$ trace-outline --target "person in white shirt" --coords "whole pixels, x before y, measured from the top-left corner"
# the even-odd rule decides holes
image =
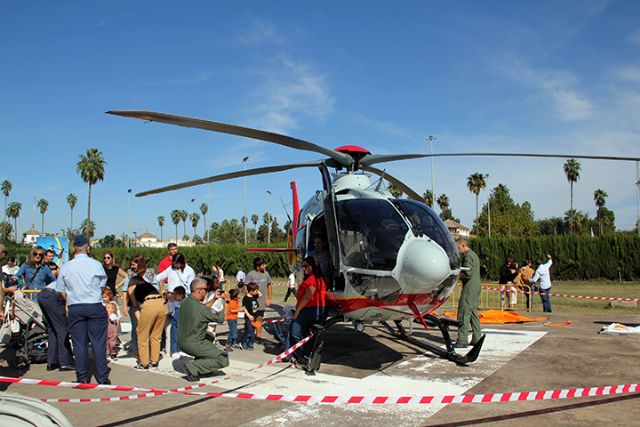
[[[552,312],[551,308],[550,293],[552,284],[550,277],[550,268],[553,263],[551,255],[547,255],[548,261],[543,265],[541,260],[536,260],[537,268],[533,277],[528,281],[532,284],[538,282],[538,286],[541,300],[543,305],[543,312]]]
[[[176,286],[183,286],[187,291],[187,295],[190,294],[188,290],[191,282],[196,277],[195,272],[186,262],[185,256],[180,253],[176,253],[172,259],[172,266],[157,275],[155,282],[162,284],[167,280],[166,288],[167,292],[172,293]]]
[[[288,287],[284,300],[284,302],[286,302],[289,296],[293,294],[293,295],[297,297],[296,290],[296,280],[295,275],[292,271],[291,273],[288,277]]]
[[[245,283],[246,275],[242,268],[239,268],[236,275],[236,279],[238,283]]]
[[[15,257],[11,256],[12,257],[9,257],[7,262],[8,263],[3,266],[2,267],[2,272],[6,275],[13,276],[17,275],[16,274],[19,270],[19,266],[16,265],[16,261]]]

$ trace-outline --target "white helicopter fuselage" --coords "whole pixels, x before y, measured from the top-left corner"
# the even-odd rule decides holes
[[[314,238],[320,237],[329,243],[328,250],[333,261],[333,269],[328,286],[327,298],[330,309],[347,320],[364,321],[399,320],[415,316],[415,309],[422,314],[430,312],[442,304],[452,293],[460,272],[459,255],[451,236],[439,217],[424,204],[404,199],[396,199],[385,190],[373,189],[370,176],[364,173],[334,174],[332,185],[333,212],[327,210],[327,193],[319,190],[300,210],[295,246],[299,253],[308,255],[313,247]]]

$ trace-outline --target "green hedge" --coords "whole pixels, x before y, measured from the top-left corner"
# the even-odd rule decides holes
[[[558,280],[585,280],[603,278],[614,280],[620,279],[629,280],[640,278],[640,237],[626,233],[617,233],[598,238],[583,236],[564,235],[555,237],[551,236],[542,236],[531,238],[480,238],[470,239],[470,246],[480,257],[483,276],[489,279],[497,280],[500,268],[507,256],[512,256],[519,262],[525,259],[530,259],[534,262],[538,259],[546,259],[546,254],[551,254],[553,258],[552,277]]]

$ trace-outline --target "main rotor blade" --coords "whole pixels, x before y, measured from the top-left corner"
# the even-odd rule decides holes
[[[382,177],[393,184],[396,187],[400,189],[410,198],[414,200],[421,201],[425,200],[417,193],[401,181],[393,176],[389,174],[385,171],[369,166],[363,166],[362,168],[366,171],[370,172]]]
[[[378,163],[420,158],[439,157],[461,157],[465,156],[506,157],[528,157],[551,158],[567,158],[602,160],[627,161],[640,161],[640,158],[636,157],[612,156],[586,155],[564,154],[551,154],[529,153],[439,153],[435,154],[421,154],[379,155],[367,155],[359,161],[359,165],[366,166]]]
[[[352,157],[347,154],[338,152],[309,142],[284,135],[223,123],[156,112],[142,111],[107,111],[107,114],[122,116],[192,128],[196,128],[241,136],[273,143],[293,148],[322,154],[334,159],[343,166],[350,166],[354,161]]]
[[[185,182],[137,193],[135,197],[140,197],[176,190],[199,185],[253,175],[265,174],[275,172],[284,171],[297,168],[310,167],[316,167],[321,165],[322,161],[314,161],[316,162],[301,163],[267,167],[257,168],[223,174],[195,180]]]

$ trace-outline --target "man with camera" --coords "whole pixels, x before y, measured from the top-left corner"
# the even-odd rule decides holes
[[[224,310],[214,314],[203,302],[207,294],[207,280],[202,278],[195,278],[190,285],[191,294],[181,302],[178,326],[178,343],[181,351],[196,358],[186,364],[187,380],[192,381],[199,381],[200,377],[214,372],[229,365],[228,353],[219,349],[206,339],[207,333],[207,327],[210,322],[222,323],[224,319]],[[215,299],[222,299],[222,291],[218,289],[215,293]]]

